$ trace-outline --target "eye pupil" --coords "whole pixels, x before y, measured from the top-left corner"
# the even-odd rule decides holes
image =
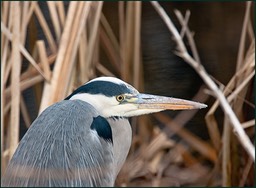
[[[120,95],[116,97],[118,98],[117,99],[119,102],[123,100],[125,98],[121,95]]]

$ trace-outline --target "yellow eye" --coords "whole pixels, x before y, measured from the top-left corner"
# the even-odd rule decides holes
[[[119,103],[120,102],[124,100],[124,96],[122,95],[118,95],[117,97],[116,95],[116,99]]]

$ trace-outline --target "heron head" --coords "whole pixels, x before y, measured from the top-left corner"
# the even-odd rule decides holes
[[[72,100],[81,100],[86,102],[90,104],[98,111],[100,115],[106,118],[111,117],[129,117],[158,112],[165,110],[177,110],[194,109],[198,109],[207,107],[207,105],[196,102],[175,98],[153,95],[140,93],[133,87],[127,83],[117,78],[111,77],[100,77],[92,80],[77,89],[70,95],[65,99]]]

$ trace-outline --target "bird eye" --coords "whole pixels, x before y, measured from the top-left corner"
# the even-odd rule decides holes
[[[124,96],[122,95],[118,95],[117,97],[116,95],[116,99],[119,103],[120,102],[124,100]]]

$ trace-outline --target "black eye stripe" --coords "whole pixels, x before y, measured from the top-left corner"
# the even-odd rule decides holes
[[[117,96],[126,93],[131,93],[132,91],[128,88],[127,88],[125,84],[119,84],[106,81],[93,81],[78,88],[70,95],[66,98],[66,100],[70,99],[73,95],[80,93],[98,94],[102,94],[109,97]]]

